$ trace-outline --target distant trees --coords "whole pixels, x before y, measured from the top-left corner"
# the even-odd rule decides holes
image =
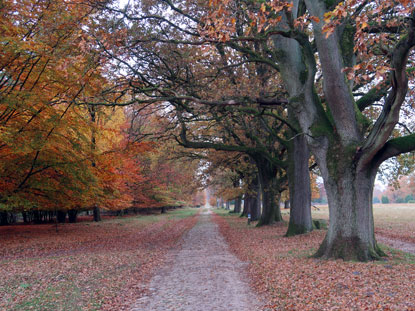
[[[382,193],[382,195],[388,198],[390,203],[407,203],[414,200],[414,192],[415,194],[414,181],[415,176],[413,173],[409,175],[401,177],[386,188]]]

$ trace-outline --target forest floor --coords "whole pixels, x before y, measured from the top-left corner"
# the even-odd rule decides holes
[[[202,213],[198,223],[184,237],[180,248],[172,250],[169,254],[168,264],[154,276],[149,285],[150,290],[149,295],[138,300],[131,311],[164,311],[168,310],[193,311],[217,311],[245,311],[262,310],[262,305],[258,300],[257,296],[252,293],[244,271],[247,265],[230,253],[227,243],[218,231],[218,227],[211,219],[211,211],[207,210]]]
[[[0,310],[49,310],[53,311],[92,310],[129,310],[137,298],[146,294],[145,285],[155,272],[163,267],[167,253],[181,241],[182,236],[196,224],[198,209],[177,209],[161,215],[119,217],[105,220],[99,223],[87,222],[60,225],[57,233],[53,224],[35,225],[24,225],[0,227]]]
[[[319,260],[311,257],[325,236],[325,230],[315,230],[308,234],[286,238],[284,235],[287,229],[286,223],[257,228],[254,224],[247,227],[246,218],[241,218],[223,210],[217,210],[215,220],[231,249],[241,260],[250,263],[248,267],[252,287],[269,302],[267,307],[274,310],[415,310],[415,256],[380,244],[388,256],[379,261],[366,263],[352,262],[345,262],[341,260]],[[375,206],[375,227],[376,235],[393,242],[396,247],[397,240],[414,246],[415,220],[415,206]],[[312,213],[314,218],[327,218],[328,212],[326,207],[320,207]],[[284,218],[288,221],[288,212],[284,211]]]
[[[111,218],[99,223],[87,222],[60,225],[57,233],[54,225],[24,225],[0,227],[0,310],[121,310],[148,311],[260,310],[415,310],[415,256],[395,249],[415,246],[415,205],[381,205],[374,208],[376,237],[389,256],[378,262],[363,263],[310,258],[324,238],[325,230],[316,230],[308,234],[288,238],[284,237],[287,227],[286,223],[257,228],[254,223],[248,227],[245,219],[224,210],[216,210],[211,216],[203,213],[198,217],[199,209],[177,209],[162,215]],[[312,211],[315,219],[328,217],[327,207],[320,206]],[[286,221],[289,212],[283,211]]]

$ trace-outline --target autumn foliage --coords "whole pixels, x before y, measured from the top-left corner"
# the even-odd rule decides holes
[[[113,210],[135,207],[151,207],[167,205],[177,205],[182,198],[179,184],[188,181],[189,175],[182,172],[164,159],[171,150],[163,149],[150,141],[131,141],[128,135],[129,115],[123,108],[111,108],[96,105],[111,99],[111,95],[102,98],[103,89],[111,86],[111,82],[104,73],[107,61],[93,51],[94,41],[89,32],[94,26],[93,16],[96,12],[92,2],[74,1],[1,1],[0,34],[1,48],[0,55],[0,161],[0,210],[8,211],[88,209],[95,206]],[[175,187],[171,190],[169,178],[175,181]]]

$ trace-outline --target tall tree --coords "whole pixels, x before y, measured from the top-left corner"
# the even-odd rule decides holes
[[[173,44],[186,44],[192,36],[198,39],[189,43],[197,45],[222,43],[236,52],[249,56],[251,61],[267,65],[279,72],[289,97],[289,101],[301,130],[319,166],[326,188],[330,209],[330,226],[326,237],[316,256],[364,260],[375,259],[384,254],[376,244],[373,229],[372,194],[375,177],[381,163],[394,156],[414,150],[415,142],[413,134],[396,134],[399,118],[407,96],[409,64],[412,60],[415,41],[414,8],[409,1],[369,1],[357,0],[328,2],[323,0],[265,1],[223,1],[210,1],[211,9],[210,14],[206,14],[207,7],[198,2],[160,1],[159,6],[169,6],[177,15],[171,19],[167,15],[154,17],[147,15],[135,17],[165,30],[170,26],[177,31],[186,33],[188,37],[180,39],[166,31],[158,42]],[[258,53],[259,44],[266,53]],[[317,71],[321,75],[316,78]]]
[[[305,0],[301,1],[280,1],[278,6],[271,2],[257,3],[250,7],[250,12],[257,15],[252,22],[255,27],[266,29],[263,41],[272,40],[280,71],[290,98],[290,103],[321,171],[328,197],[330,212],[330,225],[327,235],[316,256],[364,260],[376,259],[383,255],[376,243],[373,230],[372,195],[375,176],[381,163],[391,157],[414,150],[415,142],[413,134],[393,138],[394,129],[398,125],[399,115],[406,98],[408,86],[407,66],[415,43],[415,29],[414,8],[406,1],[399,1],[398,7],[394,1],[357,1],[335,2]],[[382,105],[381,112],[374,114],[371,108],[376,103]],[[312,22],[312,38],[304,22],[305,18]],[[321,80],[315,78],[318,68],[321,72]],[[319,84],[322,79],[322,88],[318,90]],[[383,82],[379,83],[386,71]],[[371,48],[377,53],[370,53]],[[243,49],[238,44],[237,49]]]

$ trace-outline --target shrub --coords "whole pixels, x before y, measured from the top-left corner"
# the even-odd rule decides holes
[[[389,198],[386,196],[382,196],[381,201],[383,204],[388,204],[389,202]]]
[[[396,203],[405,203],[405,200],[403,198],[399,197],[396,199]]]
[[[413,195],[411,194],[407,195],[405,198],[405,202],[408,203],[410,202],[408,201],[414,201]]]

